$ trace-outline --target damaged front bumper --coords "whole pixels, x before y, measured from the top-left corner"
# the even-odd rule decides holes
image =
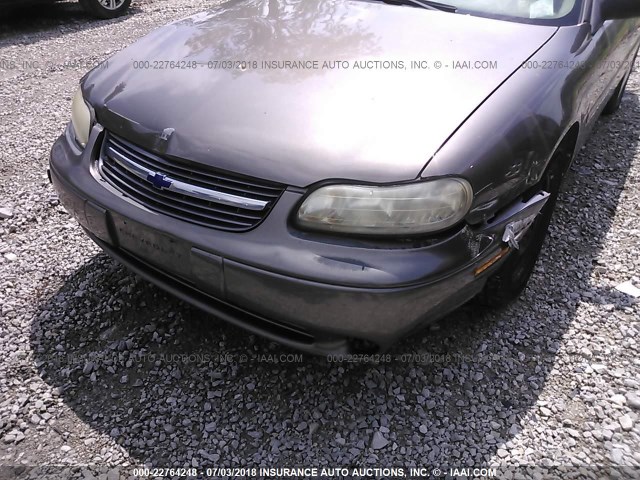
[[[77,152],[64,136],[57,141],[51,152],[51,179],[63,203],[89,234],[107,253],[145,278],[181,298],[233,324],[295,348],[319,354],[342,353],[367,348],[385,349],[400,338],[429,322],[436,320],[472,298],[482,289],[486,280],[525,232],[548,198],[543,191],[526,202],[516,202],[487,224],[477,228],[466,226],[442,238],[390,245],[355,239],[338,239],[296,231],[289,224],[290,213],[300,201],[302,193],[293,189],[284,192],[264,222],[251,231],[240,233],[217,231],[151,212],[110,188],[90,173],[92,153],[99,142],[100,130],[95,127],[85,152]]]

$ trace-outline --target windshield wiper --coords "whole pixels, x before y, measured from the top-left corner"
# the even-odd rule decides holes
[[[457,13],[457,7],[455,6],[442,3],[430,0],[382,0],[386,3],[399,4],[409,4],[423,8],[431,10],[436,10],[448,12],[453,13]]]

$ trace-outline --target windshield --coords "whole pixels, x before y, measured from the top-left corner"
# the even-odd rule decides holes
[[[446,4],[457,7],[460,13],[476,14],[482,16],[495,17],[532,23],[551,25],[560,25],[577,24],[580,17],[582,0],[442,0]]]

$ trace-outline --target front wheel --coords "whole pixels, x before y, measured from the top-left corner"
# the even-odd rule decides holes
[[[123,15],[130,6],[132,0],[80,0],[81,5],[86,11],[92,15],[102,19],[111,19]]]
[[[548,168],[541,182],[537,185],[537,189],[546,191],[550,194],[546,203],[523,238],[519,242],[520,248],[512,252],[500,268],[488,280],[482,292],[478,295],[478,299],[481,304],[491,307],[503,307],[515,300],[525,288],[532,274],[543,245],[552,216],[560,188],[564,171],[564,163],[561,158],[554,158]]]
[[[624,95],[629,78],[628,74],[621,81],[614,92],[611,98],[605,106],[603,110],[603,115],[611,115],[617,112],[622,104],[622,100]]]
[[[637,52],[631,64],[629,70],[618,85],[611,98],[605,106],[603,110],[603,115],[611,115],[617,112],[621,105],[623,97],[624,96],[629,79],[633,71],[633,66],[637,57]]]

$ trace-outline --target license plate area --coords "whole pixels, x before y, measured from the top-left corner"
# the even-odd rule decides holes
[[[164,234],[137,222],[122,217],[118,215],[113,215],[114,230],[117,237],[120,248],[137,257],[155,266],[160,270],[167,271],[188,278],[190,273],[190,246],[183,241],[177,240],[168,235]]]

